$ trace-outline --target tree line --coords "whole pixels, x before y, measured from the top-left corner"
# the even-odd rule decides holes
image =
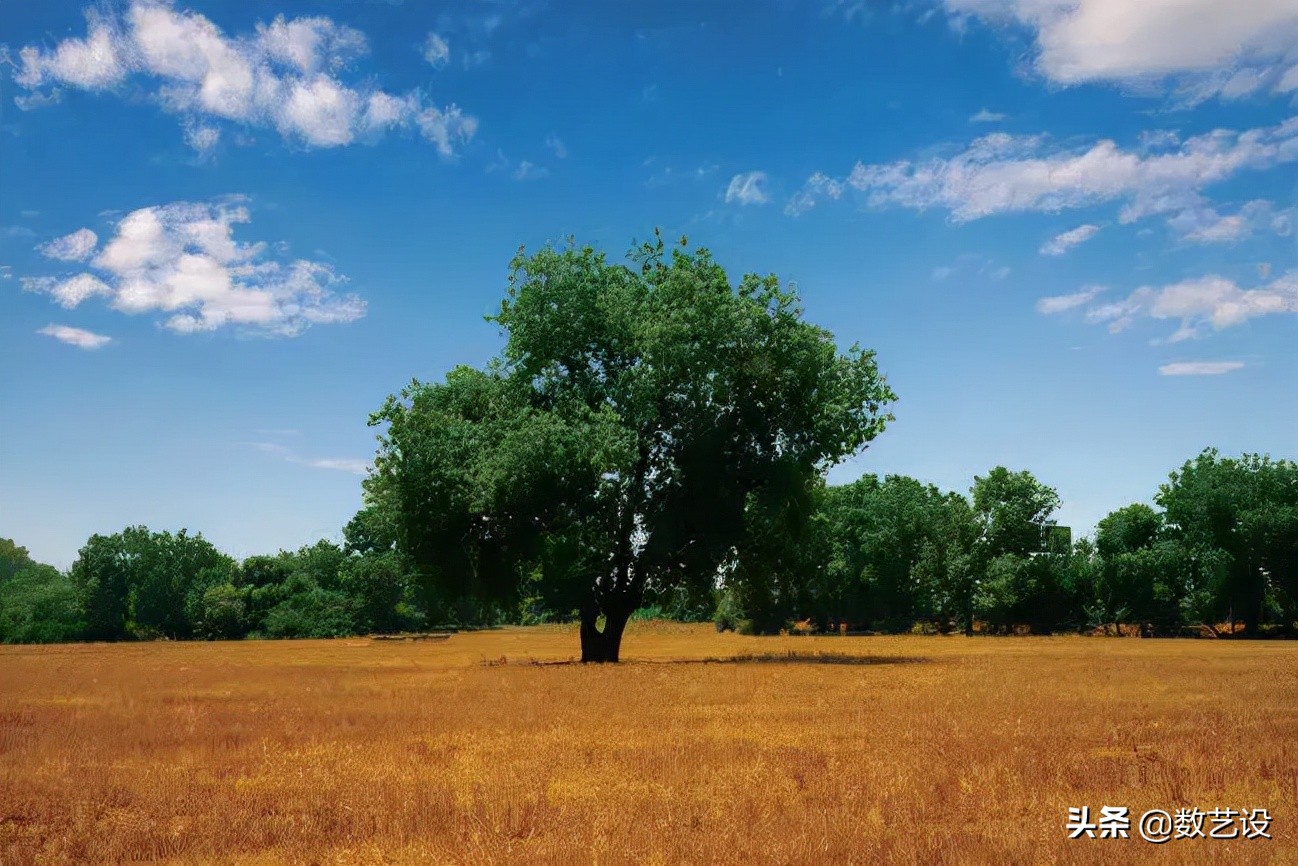
[[[24,548],[0,538],[0,639],[7,643],[93,640],[336,637],[362,633],[419,629],[427,621],[410,573],[395,552],[359,554],[351,546],[322,541],[296,551],[249,557],[240,562],[220,551],[200,534],[157,532],[136,525],[111,535],[92,535],[67,573],[31,560]]]
[[[482,368],[456,367],[441,382],[411,382],[369,418],[380,431],[373,468],[363,483],[364,506],[343,531],[344,540],[235,562],[200,536],[133,528],[90,539],[67,574],[30,561],[12,542],[0,554],[0,637],[7,641],[146,638],[321,637],[446,625],[576,620],[583,661],[617,661],[625,624],[639,610],[693,621],[713,617],[719,627],[764,634],[803,623],[875,631],[1054,631],[1130,623],[1169,635],[1186,625],[1238,622],[1246,633],[1292,629],[1298,613],[1298,463],[1206,451],[1171,474],[1150,505],[1128,505],[1100,521],[1094,537],[1076,540],[1054,520],[1060,496],[1029,473],[996,466],[962,495],[896,475],[830,486],[827,470],[867,447],[891,423],[894,394],[869,350],[839,347],[830,331],[805,321],[797,292],[770,275],[731,280],[705,249],[665,244],[658,233],[620,263],[573,243],[515,256],[499,311],[488,318],[507,337],[503,351]]]
[[[718,628],[757,634],[804,626],[890,632],[917,631],[1006,633],[1018,627],[1037,633],[1103,629],[1136,623],[1161,636],[1234,622],[1244,634],[1293,634],[1298,617],[1298,463],[1255,455],[1232,458],[1209,449],[1173,472],[1154,498],[1157,508],[1140,502],[1117,509],[1098,522],[1094,536],[1071,540],[1069,530],[1053,522],[1059,495],[1028,472],[998,467],[975,479],[968,496],[903,476],[865,476],[847,485],[818,487],[806,500],[802,517],[785,511],[755,527],[734,562],[700,590],[688,584],[649,585],[639,616],[716,622]],[[67,572],[32,560],[14,541],[0,538],[0,641],[11,643],[93,640],[335,637],[430,628],[574,621],[582,616],[574,596],[544,579],[542,563],[533,561],[508,596],[446,595],[400,548],[392,517],[370,502],[344,528],[342,545],[324,540],[298,550],[234,560],[198,534],[155,532],[139,526],[89,539]]]
[[[1059,505],[1058,493],[1029,474],[998,467],[975,480],[968,496],[944,491],[905,476],[865,477],[848,485],[821,489],[807,528],[796,537],[769,533],[727,580],[718,624],[767,632],[796,616],[824,625],[846,622],[858,628],[889,632],[917,629],[1006,632],[1021,626],[1035,633],[1101,629],[1120,634],[1120,624],[1141,625],[1146,633],[1169,635],[1230,624],[1230,631],[1292,633],[1298,619],[1298,463],[1257,455],[1226,457],[1209,448],[1171,474],[1153,498],[1156,508],[1142,502],[1119,508],[1100,520],[1093,536],[1076,539],[1052,518]]]

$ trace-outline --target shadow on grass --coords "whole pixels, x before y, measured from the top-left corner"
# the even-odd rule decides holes
[[[929,663],[929,658],[913,656],[856,655],[833,653],[801,653],[792,651],[785,653],[739,654],[734,656],[675,659],[625,659],[612,666],[622,666],[735,665],[753,664],[790,665],[831,665],[862,666]],[[503,656],[498,659],[489,659],[482,662],[483,666],[496,666],[510,664],[534,666],[580,666],[584,664],[576,659],[511,661]]]

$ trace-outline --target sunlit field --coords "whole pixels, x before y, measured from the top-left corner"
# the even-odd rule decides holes
[[[0,647],[0,864],[107,863],[144,860],[178,863],[1064,863],[1168,862],[1297,863],[1295,768],[1298,764],[1298,643],[1084,638],[844,637],[743,637],[702,626],[632,623],[617,667],[567,664],[578,651],[575,632],[562,626],[461,633],[443,641],[322,641]],[[1271,839],[1177,839],[1156,846],[1140,839],[1135,820],[1148,809],[1269,809]],[[1068,807],[1129,806],[1130,838],[1067,839]]]

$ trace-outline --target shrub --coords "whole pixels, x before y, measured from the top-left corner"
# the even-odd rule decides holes
[[[199,611],[199,618],[196,624],[196,632],[199,636],[210,639],[229,639],[242,637],[247,631],[247,607],[244,593],[228,582],[210,587],[203,593]]]
[[[69,578],[49,565],[36,564],[18,571],[0,584],[0,641],[7,643],[48,643],[72,641],[83,637],[86,627],[75,588]]]
[[[267,636],[286,638],[321,638],[346,636],[357,633],[352,601],[341,593],[316,587],[306,592],[295,594],[278,604],[265,616],[264,631]]]

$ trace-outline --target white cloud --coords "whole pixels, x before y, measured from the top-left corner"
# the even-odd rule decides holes
[[[300,80],[292,84],[277,120],[280,131],[287,137],[295,135],[311,145],[329,147],[349,144],[354,139],[362,107],[362,96],[327,75],[319,74],[310,80]]]
[[[1044,255],[1060,256],[1072,248],[1090,239],[1100,230],[1098,226],[1091,224],[1084,224],[1073,229],[1059,234],[1041,247],[1039,252]]]
[[[1263,89],[1284,92],[1298,87],[1298,5],[1291,0],[1126,0],[945,0],[947,9],[960,20],[973,15],[995,24],[1017,22],[1036,33],[1035,68],[1052,81],[1065,84],[1105,81],[1149,86],[1172,76],[1183,90],[1200,99],[1217,93],[1230,99]]]
[[[99,239],[93,231],[87,228],[82,228],[70,234],[55,239],[37,248],[45,257],[66,261],[82,261],[93,252]]]
[[[435,32],[429,32],[424,44],[423,55],[426,61],[435,68],[441,68],[449,62],[450,50],[447,40]]]
[[[565,159],[568,155],[568,151],[564,142],[555,135],[551,134],[546,137],[545,142],[546,147],[552,151],[558,159]]]
[[[91,12],[88,16],[88,36],[84,39],[73,38],[62,41],[53,51],[45,51],[32,46],[22,48],[19,53],[21,67],[15,77],[17,83],[30,90],[51,83],[63,83],[87,90],[98,90],[113,87],[124,79],[127,71],[127,64],[120,47],[121,37],[110,24]],[[24,107],[36,107],[29,103]]]
[[[100,348],[111,341],[110,337],[70,326],[51,324],[38,330],[37,333],[50,336],[62,342],[86,350],[92,350]]]
[[[1270,230],[1281,236],[1286,236],[1292,232],[1293,209],[1277,211],[1270,201],[1259,199],[1244,204],[1235,214],[1222,215],[1214,208],[1206,205],[1195,208],[1189,208],[1168,219],[1168,225],[1186,241],[1194,243],[1234,243],[1262,230]]]
[[[522,160],[513,173],[514,180],[528,180],[544,178],[549,174],[548,169],[534,164],[526,160]]]
[[[407,125],[418,111],[418,101],[411,96],[399,97],[380,92],[376,92],[369,95],[361,125],[363,132],[381,134],[390,128]]]
[[[53,100],[56,89],[44,94],[37,89],[64,85],[89,90],[109,89],[136,75],[165,110],[181,115],[187,142],[202,155],[210,151],[220,131],[211,123],[221,121],[277,130],[286,139],[315,147],[344,146],[400,126],[416,125],[444,156],[451,156],[455,145],[474,136],[477,121],[453,105],[444,109],[426,105],[418,90],[395,96],[370,85],[352,86],[338,77],[353,60],[368,51],[364,34],[322,16],[287,19],[281,14],[268,24],[258,22],[252,34],[229,36],[202,14],[177,8],[168,0],[133,0],[123,14],[112,18],[90,14],[87,39],[66,39],[51,50],[29,45],[19,52],[22,65],[15,81],[34,93],[20,98],[23,109]]]
[[[1037,312],[1046,315],[1058,314],[1084,306],[1105,290],[1103,286],[1090,286],[1078,292],[1065,295],[1047,297],[1039,299],[1035,306]]]
[[[339,25],[324,16],[288,20],[281,14],[268,25],[260,24],[256,25],[258,46],[268,58],[291,67],[305,74],[313,73],[326,66],[337,69],[367,52],[368,48],[364,34],[350,27]]]
[[[969,121],[973,123],[992,123],[1001,121],[1007,118],[1004,113],[993,112],[984,107],[969,118]]]
[[[1208,375],[1219,375],[1243,368],[1245,363],[1231,361],[1233,362],[1179,362],[1165,364],[1159,367],[1159,375],[1170,376],[1180,376],[1191,375],[1195,376]]]
[[[117,222],[116,233],[89,264],[98,274],[80,273],[61,280],[49,277],[23,278],[23,289],[47,293],[68,309],[95,295],[108,297],[113,308],[126,313],[164,313],[164,326],[180,334],[211,330],[234,325],[268,335],[295,336],[312,324],[352,322],[365,314],[365,303],[355,295],[340,296],[333,290],[345,282],[328,264],[301,259],[285,262],[266,258],[267,244],[238,242],[233,236],[234,225],[250,222],[248,211],[236,199],[216,204],[177,203],[135,210]]]
[[[860,192],[871,207],[895,205],[921,210],[937,207],[948,210],[958,223],[994,214],[1026,211],[1053,212],[1114,201],[1125,201],[1119,218],[1124,222],[1202,205],[1201,189],[1247,170],[1261,170],[1298,160],[1298,117],[1278,125],[1239,132],[1218,130],[1178,142],[1163,137],[1145,140],[1139,150],[1124,150],[1111,140],[1100,140],[1084,148],[1050,148],[1046,136],[1015,136],[999,133],[981,137],[953,156],[870,165],[858,162],[848,177],[835,180],[818,171],[789,203],[785,211],[795,216],[813,207],[821,199],[839,197],[846,187]]]
[[[1233,281],[1215,274],[1159,287],[1141,286],[1123,300],[1099,306],[1088,311],[1087,321],[1107,324],[1110,332],[1117,333],[1131,326],[1140,317],[1162,320],[1180,320],[1179,330],[1162,342],[1176,342],[1200,336],[1207,327],[1220,330],[1263,316],[1298,312],[1298,271],[1291,271],[1266,284],[1253,289],[1242,289]]]
[[[85,300],[94,296],[112,296],[112,289],[101,280],[90,274],[82,273],[52,284],[46,290],[64,309],[73,309]]]
[[[753,171],[748,173],[736,174],[730,181],[723,200],[728,203],[737,202],[742,205],[764,204],[770,201],[765,189],[767,177],[765,173],[760,171]]]

